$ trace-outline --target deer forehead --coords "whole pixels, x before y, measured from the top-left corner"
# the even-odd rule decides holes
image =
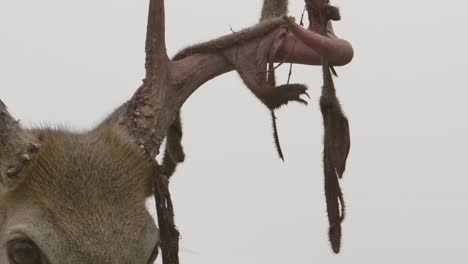
[[[76,134],[59,131],[41,131],[37,133],[42,143],[41,150],[24,172],[24,188],[48,202],[59,203],[72,203],[74,207],[90,208],[91,204],[99,203],[103,206],[112,206],[117,203],[123,206],[131,206],[142,203],[146,197],[151,180],[151,163],[140,149],[111,131],[97,132],[82,134]]]
[[[62,243],[58,245],[44,247],[63,248],[58,252],[70,252],[67,254],[81,260],[85,257],[91,259],[103,258],[108,260],[112,256],[125,259],[136,252],[151,250],[157,240],[154,223],[145,207],[145,199],[151,192],[151,164],[140,149],[123,137],[107,130],[80,134],[50,130],[42,130],[34,132],[41,141],[41,148],[37,155],[22,173],[24,180],[18,188],[8,195],[0,209],[4,206],[6,221],[10,227],[22,230],[38,237],[38,243],[52,243],[48,236]],[[52,253],[57,260],[61,257]]]

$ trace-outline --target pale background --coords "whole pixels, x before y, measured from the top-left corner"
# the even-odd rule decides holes
[[[183,108],[184,138],[187,160],[179,169],[172,183],[177,224],[182,234],[181,263],[271,264],[297,263],[467,263],[468,210],[466,189],[468,184],[466,169],[468,142],[466,72],[467,66],[466,1],[334,1],[341,8],[343,20],[335,25],[337,34],[353,43],[356,55],[352,64],[339,69],[338,92],[350,120],[352,132],[352,149],[343,185],[349,215],[345,221],[342,254],[333,257],[328,244],[321,158],[322,150],[322,122],[318,104],[321,80],[319,67],[294,66],[293,81],[308,83],[312,97],[310,107],[292,104],[278,112],[280,133],[286,157],[284,164],[278,160],[273,144],[269,113],[233,73],[218,77],[196,92]],[[64,124],[75,129],[88,129],[95,125],[122,102],[129,98],[143,77],[144,46],[147,0],[0,0],[0,97],[9,107],[13,115],[29,126],[41,124]],[[230,33],[229,25],[236,30],[257,22],[262,0],[204,0],[200,1],[166,0],[168,50],[171,55],[186,45]],[[303,0],[291,0],[291,15],[298,17],[303,9]],[[285,80],[287,66],[280,75]]]

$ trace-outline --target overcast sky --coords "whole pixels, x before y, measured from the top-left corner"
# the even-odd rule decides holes
[[[468,143],[466,70],[468,66],[465,11],[467,1],[389,1],[334,1],[341,9],[343,20],[335,25],[336,33],[353,44],[355,51],[354,62],[338,69],[337,90],[351,124],[352,148],[342,185],[349,213],[344,224],[342,253],[337,257],[332,254],[328,243],[321,157],[323,128],[318,104],[321,82],[320,67],[295,66],[292,80],[308,84],[312,98],[309,107],[292,104],[278,112],[280,134],[286,158],[285,164],[278,160],[273,143],[269,113],[242,83],[235,72],[223,75],[201,87],[183,107],[184,145],[188,159],[179,169],[171,185],[175,205],[176,221],[182,235],[181,263],[198,264],[374,263],[467,263],[468,210],[467,199],[468,176],[466,171]],[[79,130],[91,128],[132,95],[144,75],[144,42],[148,0],[0,0],[0,97],[9,107],[11,113],[29,126],[41,124],[64,125]],[[171,55],[186,45],[230,33],[230,26],[235,30],[254,24],[259,16],[262,0],[204,0],[200,1],[166,0],[167,45]],[[290,0],[290,14],[299,17],[303,7],[303,0]],[[285,65],[278,75],[284,81],[287,74]]]

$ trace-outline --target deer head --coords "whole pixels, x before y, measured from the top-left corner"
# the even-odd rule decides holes
[[[247,85],[261,101],[271,108],[293,101],[300,95],[291,90],[287,93],[272,93],[271,80],[262,72],[270,62],[288,62],[318,65],[325,56],[331,65],[344,65],[352,59],[352,48],[346,41],[336,38],[329,23],[329,35],[323,36],[319,33],[321,29],[304,29],[286,16],[286,0],[265,0],[261,23],[243,31],[185,49],[170,60],[167,54],[165,44],[164,0],[150,0],[146,47],[146,77],[131,99],[120,107],[95,129],[80,134],[54,128],[24,129],[9,113],[6,106],[0,100],[0,264],[63,263],[153,263],[159,238],[155,224],[145,207],[145,199],[153,193],[152,180],[155,168],[154,163],[163,139],[167,137],[167,146],[163,164],[158,168],[167,178],[174,172],[176,165],[185,158],[180,142],[181,132],[179,109],[195,90],[210,79],[232,70],[237,70]],[[258,60],[253,62],[248,59],[257,56]]]
[[[123,134],[105,127],[83,134],[75,134],[65,131],[49,129],[33,130],[23,130],[9,115],[3,104],[0,109],[0,140],[2,144],[0,151],[1,162],[0,205],[0,263],[147,263],[159,239],[154,222],[145,207],[145,200],[151,193],[151,164],[143,151]]]

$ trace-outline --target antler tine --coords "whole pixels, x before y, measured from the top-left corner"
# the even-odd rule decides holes
[[[164,66],[169,60],[167,53],[165,39],[165,19],[164,0],[150,0],[148,11],[147,31],[146,38],[145,48],[146,56],[146,60],[145,64],[146,74],[145,80],[150,81],[156,69]]]
[[[173,102],[174,93],[175,87],[169,83],[169,75],[170,61],[167,54],[165,39],[165,21],[164,0],[150,0],[149,5],[145,51],[146,55],[145,67],[146,73],[143,85],[139,87],[129,102],[119,109],[106,122],[118,123],[126,128],[128,132],[136,142],[140,146],[145,149],[152,158],[156,157],[159,152],[159,147],[165,135],[167,128],[175,118],[175,110],[178,109]]]

